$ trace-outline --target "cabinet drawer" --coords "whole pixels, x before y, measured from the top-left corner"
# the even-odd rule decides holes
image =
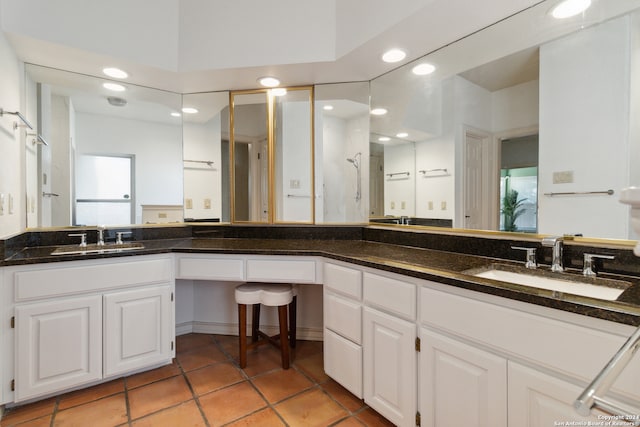
[[[280,260],[268,259],[248,259],[246,266],[246,281],[263,281],[305,283],[316,283],[316,261],[305,259],[284,259]]]
[[[240,258],[216,257],[200,257],[196,258],[188,257],[180,257],[177,263],[177,278],[182,279],[207,280],[219,280],[244,281],[244,260]]]
[[[586,384],[590,382],[624,343],[627,338],[595,329],[474,299],[470,297],[455,295],[425,287],[420,290],[420,314],[422,323],[436,327],[503,353],[513,355],[549,369],[580,380]],[[640,358],[635,357],[627,366],[624,372],[613,385],[612,390],[619,392],[634,400],[640,400],[640,391],[636,380],[640,377]]]
[[[362,347],[325,328],[324,339],[324,371],[333,379],[359,398],[363,398],[362,373]]]
[[[326,327],[358,344],[361,344],[361,323],[362,309],[360,303],[344,298],[325,289],[324,306],[324,323]]]
[[[329,263],[324,264],[324,270],[323,283],[325,287],[334,291],[351,297],[357,300],[361,300],[362,296],[362,272],[358,270],[351,268]]]
[[[416,287],[414,284],[387,277],[365,272],[363,276],[364,299],[366,303],[375,306],[392,313],[410,320],[415,320],[416,316]]]
[[[137,259],[133,261],[94,264],[78,263],[74,262],[67,265],[58,264],[56,268],[47,268],[24,271],[17,271],[14,276],[15,292],[15,301],[22,301],[54,296],[59,296],[103,290],[135,285],[140,285],[171,282],[173,278],[172,264],[170,257],[160,259]]]

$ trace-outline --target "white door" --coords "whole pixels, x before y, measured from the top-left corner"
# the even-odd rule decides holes
[[[15,398],[17,402],[102,379],[102,302],[100,296],[90,296],[41,303],[18,305],[15,310],[16,324],[16,359]]]
[[[415,324],[378,311],[365,306],[364,311],[363,359],[364,363],[363,375],[364,389],[364,399],[367,404],[386,418],[398,426],[414,426],[417,403],[417,358],[415,349],[416,329]]]
[[[421,327],[420,378],[420,409],[422,426],[435,427],[452,425],[470,427],[507,427],[507,363],[505,359]]]
[[[112,293],[104,295],[105,329],[104,373],[106,377],[158,363],[168,361],[172,358],[173,326],[173,312],[172,289],[170,285],[163,285],[141,289]]]
[[[545,427],[557,425],[604,425],[596,423],[604,420],[598,420],[597,416],[584,417],[578,414],[573,407],[573,403],[580,394],[583,388],[563,380],[513,362],[509,362],[508,374],[509,406],[509,425],[523,427]]]

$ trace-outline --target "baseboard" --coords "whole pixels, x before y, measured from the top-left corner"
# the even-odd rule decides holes
[[[176,325],[176,336],[192,333],[201,333],[238,336],[238,324],[233,324],[210,322],[185,322],[180,324]],[[296,330],[296,337],[301,340],[318,341],[323,341],[323,330],[316,328],[308,328],[298,327]],[[276,335],[279,331],[278,326],[265,326],[260,329],[270,335]]]

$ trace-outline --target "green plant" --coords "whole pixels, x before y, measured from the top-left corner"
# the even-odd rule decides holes
[[[504,231],[516,231],[517,227],[515,223],[517,218],[524,213],[525,210],[521,206],[526,199],[518,199],[518,192],[515,190],[509,190],[504,194],[501,212],[504,216]]]

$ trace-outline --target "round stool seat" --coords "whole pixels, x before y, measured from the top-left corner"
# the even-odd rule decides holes
[[[235,288],[235,297],[236,303],[249,305],[260,304],[267,306],[279,306],[288,305],[293,299],[294,295],[294,291],[291,285],[287,284],[267,284],[249,283],[240,285]]]

